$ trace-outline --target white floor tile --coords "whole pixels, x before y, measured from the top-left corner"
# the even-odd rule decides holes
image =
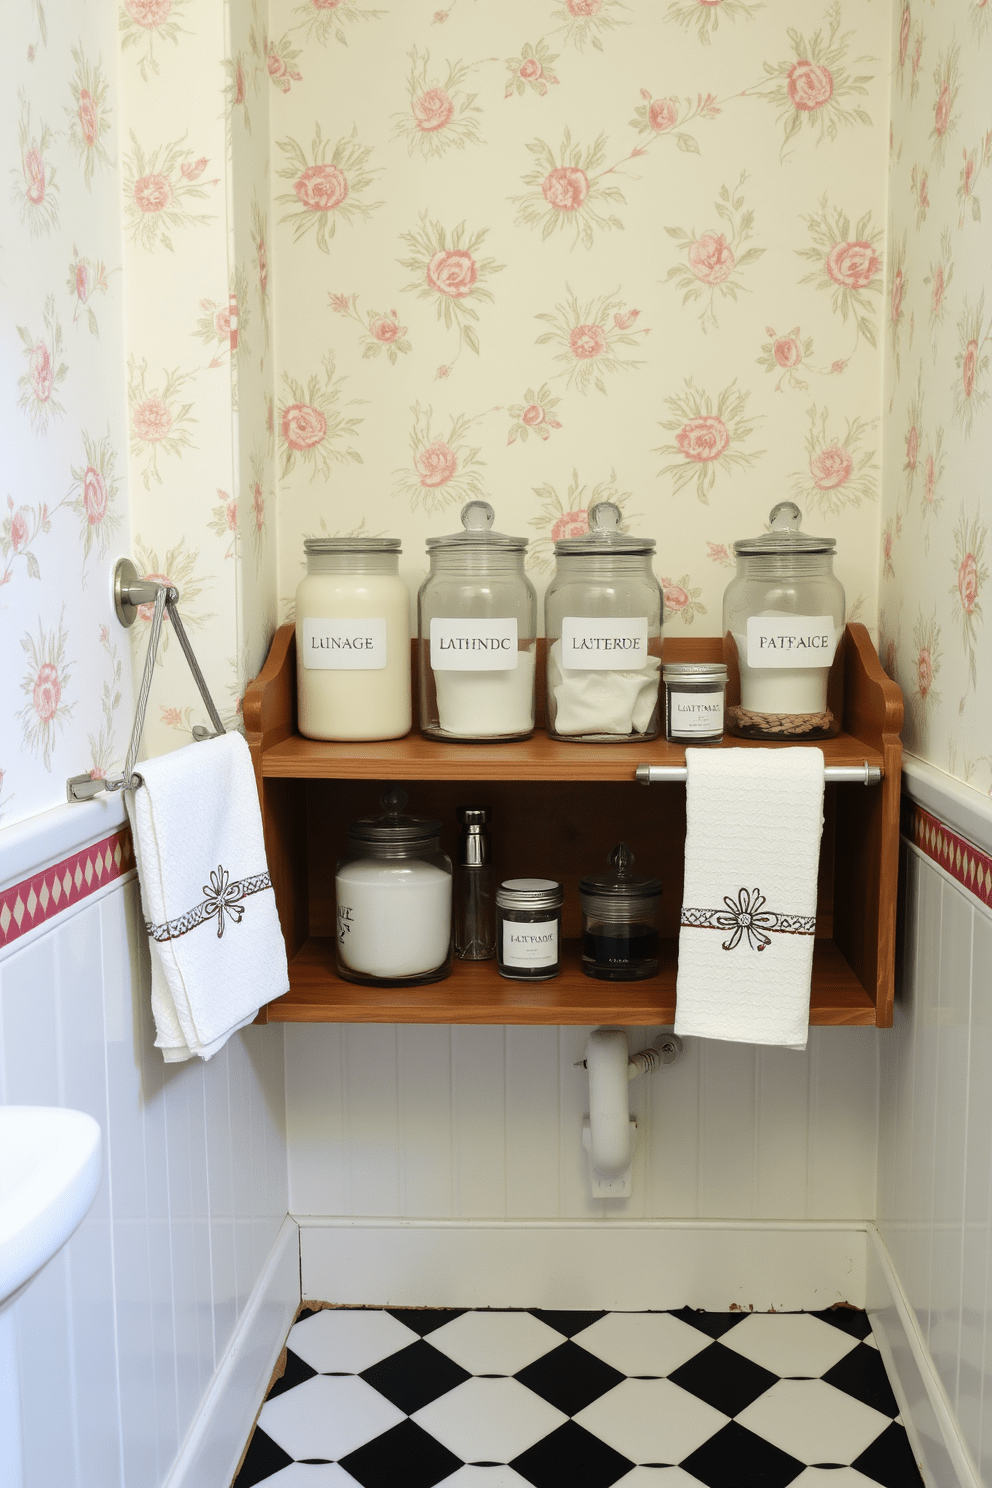
[[[358,1309],[324,1309],[294,1325],[287,1340],[287,1346],[319,1373],[359,1373],[381,1360],[417,1341],[419,1335],[385,1311]]]
[[[564,1342],[562,1335],[527,1312],[500,1312],[470,1311],[428,1334],[429,1343],[472,1374],[512,1375]]]
[[[264,1480],[266,1488],[362,1488],[354,1478],[336,1463],[328,1464],[294,1463]]]
[[[878,1488],[876,1481],[868,1478],[853,1468],[847,1467],[836,1469],[821,1469],[809,1467],[789,1485],[789,1488]]]
[[[467,1381],[415,1413],[411,1419],[465,1462],[493,1461],[507,1463],[565,1423],[567,1416],[513,1379],[475,1379]]]
[[[465,1465],[443,1481],[437,1488],[531,1488],[527,1481],[506,1465],[483,1467]]]
[[[638,1466],[618,1480],[613,1488],[700,1488],[700,1481],[678,1467],[652,1468]]]
[[[258,1423],[261,1429],[295,1460],[319,1458],[335,1461],[402,1421],[405,1415],[364,1381],[353,1377],[316,1376],[263,1404]]]
[[[721,1343],[781,1377],[820,1377],[858,1344],[856,1338],[808,1314],[754,1314],[722,1336]]]
[[[669,1381],[628,1379],[577,1414],[574,1419],[581,1426],[636,1463],[676,1463],[684,1459],[729,1422],[728,1417]]]
[[[890,1418],[820,1380],[781,1380],[736,1417],[739,1424],[805,1463],[852,1463],[890,1424]]]
[[[608,1314],[574,1336],[573,1341],[628,1376],[667,1376],[713,1341],[701,1331],[666,1313],[645,1313],[637,1314],[616,1312]]]

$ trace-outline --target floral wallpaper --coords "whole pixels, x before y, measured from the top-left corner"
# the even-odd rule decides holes
[[[116,160],[120,131],[120,104],[116,89],[116,22],[111,8],[81,10],[65,0],[40,0],[4,10],[8,83],[0,97],[0,165],[5,203],[0,243],[0,422],[3,456],[0,472],[0,827],[65,801],[65,778],[82,773],[103,774],[123,756],[130,727],[131,692],[126,640],[112,613],[109,578],[114,559],[128,547],[122,255]]]
[[[553,538],[585,530],[588,503],[612,494],[632,529],[655,536],[671,626],[718,634],[733,539],[761,531],[776,500],[794,496],[810,530],[836,535],[850,615],[875,624],[879,577],[871,545],[880,529],[889,49],[887,5],[810,0],[784,5],[735,0],[533,0],[367,3],[363,0],[272,0],[269,43],[275,306],[278,327],[275,424],[279,479],[279,595],[282,614],[290,614],[306,535],[360,529],[404,538],[403,570],[414,592],[426,568],[424,537],[456,528],[461,503],[481,495],[494,502],[498,527],[531,537],[530,570],[540,591],[551,572]]]
[[[886,488],[881,539],[880,648],[883,662],[903,688],[907,702],[906,744],[912,751],[982,792],[992,795],[992,638],[988,635],[992,445],[992,110],[992,5],[976,0],[954,6],[906,0],[894,6],[891,52],[894,77],[890,153],[890,262],[886,288]]]

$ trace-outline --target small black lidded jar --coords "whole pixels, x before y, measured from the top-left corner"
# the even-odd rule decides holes
[[[700,744],[719,742],[723,739],[727,668],[724,663],[665,663],[663,670],[665,706],[666,737],[667,741]]]
[[[498,935],[497,944],[498,972],[505,978],[523,980],[544,980],[557,976],[560,971],[562,885],[556,881],[540,878],[518,878],[504,881],[497,890]]]
[[[583,877],[579,884],[582,909],[582,970],[586,975],[598,979],[620,981],[645,979],[657,974],[659,963],[658,911],[662,885],[660,880],[632,873],[635,856],[622,841],[609,854],[611,873]]]

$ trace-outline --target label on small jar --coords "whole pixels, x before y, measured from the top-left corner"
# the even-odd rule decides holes
[[[669,708],[669,731],[672,738],[719,734],[723,728],[724,702],[722,690],[709,693],[687,693],[670,690],[668,694]]]
[[[573,670],[642,670],[648,662],[648,625],[646,617],[563,617],[561,633],[561,655],[563,668]]]
[[[558,920],[528,923],[504,920],[502,924],[503,940],[502,962],[506,966],[532,969],[556,964],[559,956],[558,937]]]
[[[447,618],[433,618],[430,623],[430,655],[432,670],[470,671],[515,669],[517,665],[517,622],[515,618],[457,619]]]
[[[827,668],[832,664],[836,643],[834,622],[831,616],[758,616],[747,619],[747,666],[763,668]]]
[[[305,669],[350,670],[381,670],[387,666],[387,623],[385,618],[358,619],[342,618],[305,618],[302,623],[303,664]]]

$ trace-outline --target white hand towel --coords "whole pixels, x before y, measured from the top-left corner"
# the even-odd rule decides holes
[[[256,786],[247,743],[239,733],[232,732],[141,763],[142,787],[127,793],[144,914],[151,948],[152,1004],[159,1047],[167,1063],[199,1056],[209,1059],[236,1030],[251,1022],[260,1006],[289,990],[286,953],[266,861]]]
[[[823,819],[824,758],[821,750],[808,747],[784,749],[687,749],[687,828],[677,987],[676,1033],[683,1035],[804,1049],[807,1041],[819,850]]]

